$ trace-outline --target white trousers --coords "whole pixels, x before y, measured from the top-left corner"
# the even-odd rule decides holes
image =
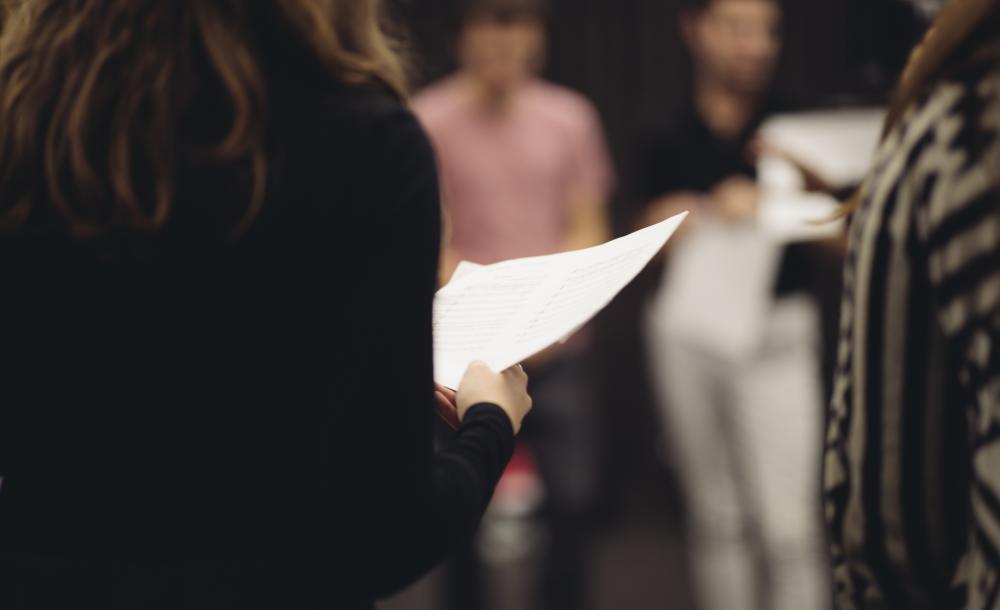
[[[828,607],[830,596],[825,543],[820,508],[820,463],[822,451],[823,394],[819,361],[819,321],[815,305],[805,297],[780,299],[764,316],[760,345],[747,357],[736,360],[713,354],[687,337],[677,337],[656,319],[654,309],[647,319],[647,346],[661,409],[666,450],[673,457],[689,515],[689,537],[695,592],[702,610],[821,610]]]

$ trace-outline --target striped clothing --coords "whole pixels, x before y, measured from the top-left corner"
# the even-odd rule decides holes
[[[851,232],[845,279],[839,362],[826,440],[825,503],[833,562],[837,608],[939,608],[1000,609],[1000,190],[1000,64],[982,57],[955,71],[910,112],[882,146]]]

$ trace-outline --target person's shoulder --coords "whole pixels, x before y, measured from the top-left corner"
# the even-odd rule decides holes
[[[947,135],[949,148],[962,149],[972,161],[996,145],[1000,133],[1000,53],[994,54],[979,54],[951,67],[945,76],[928,88],[903,114],[900,120],[882,146],[886,154],[900,147],[926,146],[934,134]]]
[[[433,83],[419,91],[411,100],[410,107],[423,124],[430,128],[448,120],[465,102],[461,84],[456,76],[450,76]]]
[[[951,135],[951,148],[960,149],[969,161],[963,167],[972,168],[978,165],[988,174],[993,174],[1000,158],[1000,45],[990,45],[983,48],[966,61],[955,67],[944,80],[934,87],[908,120],[910,130],[921,127],[920,123],[932,123],[939,137]]]
[[[901,184],[964,184],[964,189],[902,189],[907,195],[920,197],[914,202],[920,214],[922,234],[931,234],[946,218],[987,198],[992,206],[997,194],[997,183],[992,177],[1000,163],[1000,61],[994,57],[975,56],[953,66],[906,109],[884,139],[877,152],[867,191],[872,198],[877,193],[895,193]]]
[[[314,91],[307,98],[291,105],[284,110],[284,124],[281,135],[295,142],[305,144],[322,142],[356,148],[364,148],[382,138],[390,138],[398,142],[408,135],[418,140],[424,136],[417,120],[402,98],[387,87],[380,84],[369,83],[365,84],[341,84]]]
[[[310,99],[285,110],[285,126],[277,135],[286,158],[288,170],[307,183],[337,179],[349,184],[372,179],[390,183],[436,171],[433,150],[423,128],[403,99],[387,88],[379,85],[342,85],[317,92]]]
[[[398,94],[387,87],[376,83],[366,84],[347,84],[318,93],[307,107],[302,109],[304,118],[318,119],[322,123],[324,118],[332,125],[351,123],[367,128],[386,122],[405,121],[411,114],[404,99]]]

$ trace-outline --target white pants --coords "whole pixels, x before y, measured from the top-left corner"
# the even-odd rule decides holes
[[[703,610],[821,610],[828,607],[830,596],[820,506],[820,466],[823,404],[818,341],[819,321],[815,306],[808,299],[795,297],[781,300],[766,313],[759,349],[738,361],[713,354],[691,341],[675,337],[652,317],[647,318],[647,342],[657,394],[662,406],[664,437],[668,452],[673,456],[688,510],[694,589]]]

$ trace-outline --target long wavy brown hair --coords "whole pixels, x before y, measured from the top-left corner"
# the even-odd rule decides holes
[[[36,210],[54,212],[74,234],[85,236],[156,231],[165,226],[172,213],[180,164],[199,158],[220,171],[235,170],[247,176],[247,202],[233,230],[238,236],[252,223],[264,201],[268,171],[265,132],[268,121],[268,93],[274,54],[304,56],[342,82],[380,82],[405,95],[404,69],[390,38],[383,33],[380,0],[8,0],[2,6],[5,19],[0,41],[0,227],[11,229],[24,225]],[[186,125],[210,121],[205,115],[210,95],[225,124],[194,144],[181,136]]]

